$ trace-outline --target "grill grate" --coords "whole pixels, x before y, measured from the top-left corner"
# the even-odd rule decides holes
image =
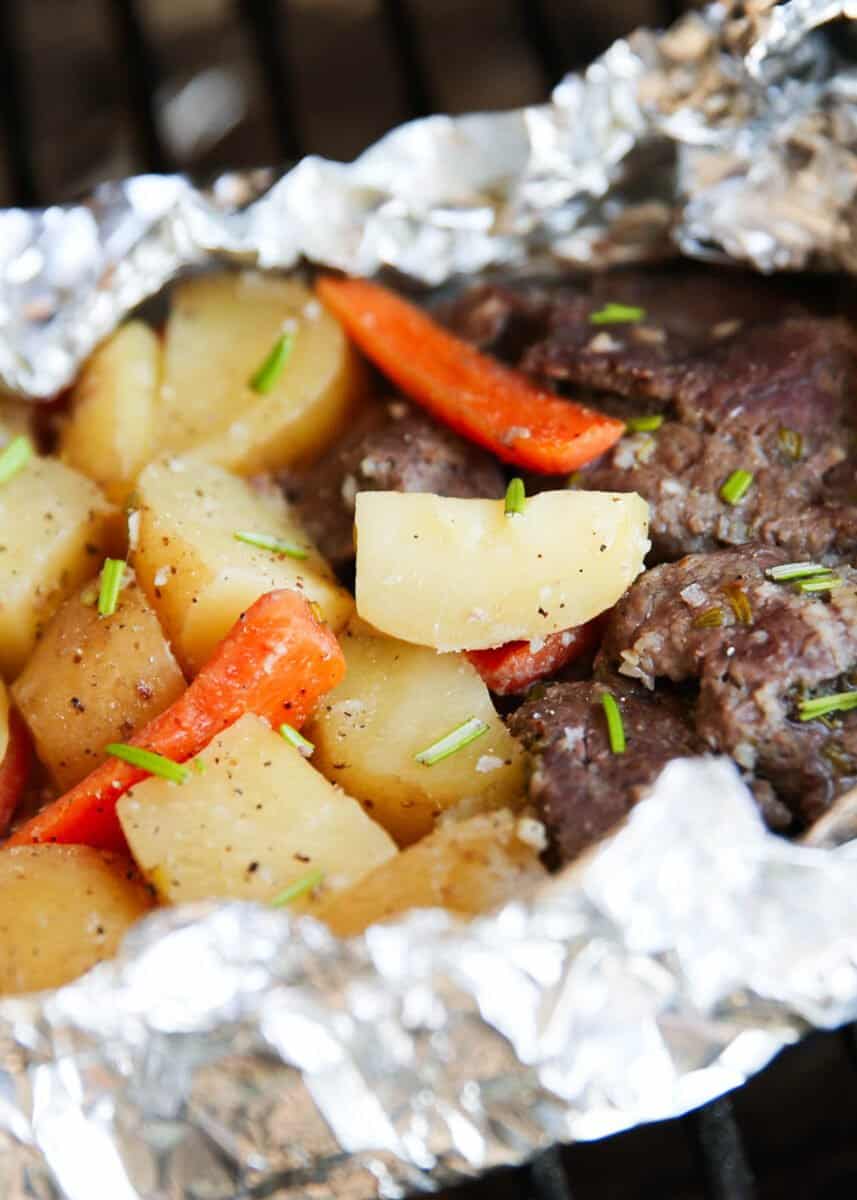
[[[49,96],[49,105],[66,107],[62,80],[50,80],[58,72],[55,63],[46,71],[39,61],[39,31],[53,20],[51,0],[31,0],[26,9],[12,0],[0,0],[0,124],[6,149],[0,146],[0,171],[6,176],[6,202],[26,206],[57,200],[56,188],[44,187],[37,149],[44,141],[37,120],[37,86]],[[131,146],[130,172],[194,169],[197,164],[175,160],[161,122],[163,74],[155,17],[162,20],[165,6],[150,0],[86,0],[83,11],[96,5],[103,18],[97,40],[106,43],[107,76],[121,80],[116,98],[124,106]],[[564,0],[485,0],[481,12],[504,11],[506,33],[511,32],[519,52],[510,63],[500,60],[492,92],[482,106],[509,107],[507,80],[527,73],[540,82],[539,95],[568,69],[588,64],[620,32],[625,0],[615,0],[608,20],[599,0],[583,0],[586,12],[572,11]],[[268,131],[264,146],[287,162],[319,146],[305,146],[296,84],[301,60],[293,41],[293,21],[310,7],[295,0],[233,0],[232,5],[219,5],[235,24],[261,86]],[[432,71],[421,34],[432,18],[433,0],[375,0],[366,21],[374,21],[392,62],[400,104],[381,118],[388,125],[445,107],[433,77],[444,72],[446,64]],[[668,24],[684,6],[682,0],[633,0],[625,19],[629,24]],[[480,20],[458,28],[448,50],[460,49],[460,28],[466,28],[472,46],[482,48]],[[350,85],[357,105],[362,88],[360,60],[351,63]],[[50,158],[70,156],[61,133],[50,148]],[[259,165],[236,161],[234,151],[220,166]],[[95,114],[80,112],[79,125]],[[214,65],[220,48],[212,45]],[[91,65],[88,59],[80,65],[85,73]],[[66,71],[67,55],[58,59]]]
[[[791,1200],[797,1197],[851,1197],[856,1194],[857,1164],[852,1115],[857,1109],[857,1032],[851,1027],[838,1034],[818,1035],[784,1053],[768,1071],[732,1097],[721,1099],[682,1119],[640,1129],[596,1143],[546,1151],[528,1167],[502,1172],[449,1193],[458,1200],[639,1200],[650,1196],[689,1200]],[[158,93],[162,74],[145,0],[103,0],[114,55],[124,72],[136,170],[162,171],[190,165],[173,161],[159,124]],[[235,0],[235,13],[263,84],[267,115],[277,149],[285,160],[295,160],[304,150],[294,68],[292,5],[286,0]],[[0,0],[0,119],[5,141],[4,163],[10,202],[29,206],[56,198],[42,192],[35,153],[34,124],[25,69],[27,60],[21,7],[8,0]],[[585,23],[575,9],[573,56],[564,51],[546,0],[512,0],[510,8],[520,41],[544,85],[553,85],[565,69],[586,64],[610,41],[616,30]],[[422,115],[440,107],[421,37],[416,0],[377,0],[376,16],[395,63],[404,110],[392,120]],[[681,0],[654,0],[648,9],[636,5],[628,23],[669,24],[683,8]],[[791,1124],[779,1142],[776,1137],[786,1106],[792,1110]],[[495,107],[508,104],[503,80],[499,78]],[[228,158],[220,166],[241,165]]]

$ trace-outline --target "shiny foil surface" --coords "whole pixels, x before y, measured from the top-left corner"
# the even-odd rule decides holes
[[[466,926],[442,913],[419,913],[341,944],[315,924],[254,905],[218,904],[155,912],[134,931],[119,958],[53,994],[0,1001],[0,1197],[12,1200],[218,1200],[397,1197],[525,1159],[556,1140],[590,1139],[687,1110],[736,1086],[804,1031],[857,1019],[856,800],[846,796],[813,832],[815,845],[795,845],[766,832],[734,767],[723,759],[673,761],[616,836],[533,895]],[[549,105],[523,111],[429,119],[398,128],[349,166],[309,158],[281,177],[265,172],[227,175],[206,192],[177,177],[140,177],[100,188],[86,205],[0,214],[0,374],[9,388],[38,400],[68,384],[90,349],[134,307],[185,268],[221,260],[262,269],[289,267],[303,258],[365,274],[390,265],[428,286],[491,266],[529,270],[554,261],[595,268],[675,254],[746,262],[763,271],[857,267],[857,77],[853,33],[854,3],[795,0],[778,7],[760,0],[689,16],[664,35],[640,31],[557,88]]]

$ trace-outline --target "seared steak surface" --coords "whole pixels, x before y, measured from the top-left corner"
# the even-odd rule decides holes
[[[543,382],[587,399],[623,418],[657,415],[664,421],[658,430],[629,436],[579,475],[577,486],[601,490],[638,491],[652,506],[652,562],[755,540],[782,547],[791,557],[851,555],[857,541],[853,451],[857,382],[857,336],[848,321],[811,312],[796,299],[794,289],[770,281],[701,270],[679,272],[619,272],[576,287],[532,287],[516,293],[507,287],[475,287],[445,311],[446,318],[461,335],[512,361]],[[736,468],[752,472],[754,482],[739,506],[723,501],[719,491]],[[637,320],[597,324],[608,304],[622,304],[643,313]]]
[[[611,752],[601,697],[606,687],[598,682],[553,683],[525,702],[511,718],[511,729],[532,753],[534,767],[530,782],[530,797],[549,834],[552,860],[558,864],[570,861],[622,819],[672,758],[703,753],[705,748],[682,714],[681,705],[669,696],[647,692],[627,679],[610,687],[619,707],[628,744],[624,755]]]

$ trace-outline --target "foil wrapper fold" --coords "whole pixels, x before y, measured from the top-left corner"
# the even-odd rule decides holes
[[[0,1003],[3,1091],[0,1106],[0,1191],[9,1200],[38,1196],[80,1200],[158,1200],[162,1197],[250,1198],[402,1196],[523,1159],[557,1140],[594,1139],[644,1121],[671,1117],[737,1086],[810,1026],[832,1026],[857,1017],[857,907],[852,854],[793,845],[767,832],[734,766],[724,759],[685,759],[672,762],[623,830],[588,859],[522,901],[467,926],[440,912],[421,913],[340,944],[318,925],[253,905],[229,904],[160,911],[131,934],[119,959],[49,996]]]
[[[0,1001],[0,1194],[7,1200],[216,1200],[399,1196],[525,1159],[557,1140],[589,1139],[688,1110],[738,1085],[805,1030],[857,1019],[857,893],[852,885],[856,842],[835,845],[857,829],[854,798],[843,801],[813,845],[793,845],[766,832],[734,767],[722,759],[674,761],[616,836],[538,892],[467,926],[442,913],[418,913],[341,944],[314,923],[251,905],[223,904],[157,912],[130,935],[118,960],[49,995]],[[184,270],[221,261],[264,269],[289,268],[303,259],[356,273],[392,268],[429,287],[488,268],[526,272],[555,264],[595,269],[676,254],[748,264],[759,270],[857,270],[857,75],[852,0],[717,4],[662,33],[641,31],[616,44],[582,75],[566,78],[546,105],[522,111],[425,119],[394,130],[349,166],[309,157],[283,175],[265,171],[226,174],[206,191],[179,177],[143,176],[104,186],[79,205],[0,213],[0,377],[9,391],[49,399],[70,382],[89,351],[122,317]]]

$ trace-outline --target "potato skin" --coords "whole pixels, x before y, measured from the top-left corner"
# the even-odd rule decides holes
[[[519,897],[547,876],[534,847],[519,836],[518,818],[507,810],[442,825],[432,834],[380,866],[351,887],[333,896],[323,897],[309,910],[341,937],[355,936],[372,924],[394,918],[413,908],[442,907],[463,915],[473,915],[493,909],[508,900]]]
[[[219,735],[199,757],[205,771],[192,770],[188,780],[180,786],[156,777],[143,781],[119,801],[118,810],[121,825],[136,860],[163,900],[174,903],[212,897],[229,897],[266,902],[316,868],[322,870],[327,888],[344,888],[395,853],[395,845],[381,827],[367,817],[357,802],[333,786],[261,719],[248,714]]]
[[[147,325],[135,320],[125,324],[95,350],[85,366],[73,390],[70,414],[61,433],[60,452],[62,460],[96,482],[110,499],[118,503],[124,502],[139,472],[152,455],[155,443],[155,421],[161,380],[162,354],[160,339]]]
[[[91,584],[65,602],[46,627],[43,636],[13,688],[13,698],[33,736],[39,758],[62,790],[72,787],[105,758],[104,748],[110,741],[127,741],[136,730],[163,710],[184,691],[185,681],[144,592],[132,577],[120,592],[115,614],[101,618],[90,595],[98,585]]]
[[[356,602],[359,615],[387,635],[442,651],[488,649],[511,641],[539,639],[586,622],[614,605],[640,572],[648,547],[648,505],[637,494],[566,491],[542,492],[526,500],[523,513],[506,516],[502,500],[464,499],[417,493],[365,492],[356,494]]]
[[[99,961],[113,957],[126,931],[153,906],[152,896],[129,859],[81,846],[40,845],[4,849],[0,855],[0,994],[25,993],[56,987],[77,977]]]
[[[317,602],[323,617],[335,631],[343,626],[353,611],[353,599],[336,581],[328,565],[312,545],[278,490],[262,491],[218,467],[188,457],[161,459],[149,465],[139,478],[136,491],[139,507],[139,536],[131,558],[137,574],[187,673],[192,676],[204,663],[244,610],[265,592],[284,587],[300,591],[309,600]],[[303,560],[280,555],[235,540],[236,530],[267,534],[304,548],[308,555]]]
[[[311,460],[339,434],[367,389],[365,374],[339,323],[313,299],[312,293],[295,278],[285,279],[248,272],[203,275],[184,281],[173,291],[172,307],[165,334],[164,378],[158,434],[160,447],[196,456],[244,475]],[[286,329],[293,339],[288,359],[273,387],[263,394],[253,390],[249,383]]]
[[[444,655],[389,638],[351,632],[351,626],[341,641],[347,664],[346,679],[322,701],[306,733],[316,746],[314,761],[325,774],[362,802],[371,816],[380,822],[401,845],[409,845],[431,831],[440,813],[454,805],[477,811],[519,804],[524,792],[524,757],[520,747],[495,712],[487,689],[473,666],[461,654]],[[486,722],[489,730],[468,746],[430,767],[416,761],[415,756],[472,716]]]
[[[0,623],[0,674],[12,680],[24,665],[42,629],[64,599],[99,567],[115,533],[112,527],[115,510],[91,481],[55,459],[36,457],[0,488]]]

